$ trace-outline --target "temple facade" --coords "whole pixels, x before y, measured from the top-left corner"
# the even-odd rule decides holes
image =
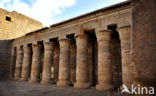
[[[89,88],[95,86],[97,90],[104,90],[109,91],[118,88],[123,84],[130,86],[133,82],[133,78],[131,70],[131,61],[130,57],[131,47],[131,28],[132,24],[131,13],[131,1],[126,1],[126,2],[118,4],[89,13],[69,20],[52,25],[27,34],[14,40],[12,46],[11,66],[10,71],[11,71],[10,76],[15,80],[23,81],[27,81],[30,83],[35,83],[39,82],[44,85],[54,83],[58,86],[72,86],[75,88]]]
[[[80,88],[84,89],[88,88],[93,87],[100,91],[109,91],[114,90],[120,88],[124,84],[130,89],[132,84],[143,87],[145,86],[147,87],[152,86],[156,89],[156,69],[155,60],[156,55],[155,53],[156,48],[155,44],[156,40],[155,36],[156,20],[155,14],[156,4],[155,0],[127,0],[127,1],[104,8],[67,20],[59,23],[54,24],[49,27],[45,27],[35,31],[30,32],[25,35],[12,40],[11,43],[11,49],[10,78],[16,81],[25,81],[29,83],[39,83],[43,85],[55,84],[61,87],[73,86],[75,88]]]

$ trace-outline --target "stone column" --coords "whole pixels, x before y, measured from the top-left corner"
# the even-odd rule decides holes
[[[76,39],[77,50],[77,54],[76,67],[76,83],[74,84],[74,88],[89,88],[90,84],[89,83],[89,75],[88,60],[88,36],[86,35],[79,35]]]
[[[71,43],[70,39],[66,39],[68,38],[59,40],[60,46],[60,53],[59,68],[59,81],[57,82],[57,86],[67,86],[71,85],[70,78],[70,41]]]
[[[131,37],[130,31],[131,33],[131,27],[129,26],[123,26],[125,27],[121,27],[117,29],[119,33],[121,44],[121,50],[122,64],[122,78],[123,84],[124,84],[129,88],[131,88],[131,84],[133,84],[132,81],[133,83],[132,74],[130,70],[131,68],[130,66],[131,62],[130,55],[130,48],[131,42],[130,35]]]
[[[22,47],[18,46],[20,47],[17,47],[17,55],[15,68],[14,79],[15,80],[16,80],[20,79],[21,75],[21,70],[23,59],[23,52]]]
[[[52,83],[51,78],[51,73],[52,75],[51,71],[53,59],[54,44],[53,42],[45,42],[44,45],[44,59],[43,68],[42,79],[41,84],[45,85],[48,84]]]
[[[103,30],[101,31],[97,31],[96,34],[98,45],[98,85],[96,87],[97,90],[104,91],[102,90],[107,91],[112,90],[114,88],[113,84],[112,69],[111,58],[110,45],[111,35],[111,31],[109,30]]]
[[[23,63],[22,68],[21,81],[27,81],[30,75],[30,71],[31,61],[31,48],[28,46],[24,46],[24,52]]]
[[[31,69],[31,74],[29,82],[31,83],[35,83],[40,81],[40,68],[41,64],[40,66],[41,59],[40,61],[41,57],[41,45],[37,44],[33,44],[32,46],[33,50],[32,64]]]

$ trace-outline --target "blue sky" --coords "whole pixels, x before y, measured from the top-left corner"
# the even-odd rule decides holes
[[[92,11],[114,4],[125,1],[127,0],[0,0],[0,8],[3,8],[9,11],[14,11],[12,10],[18,11],[18,12],[28,16],[37,20],[38,20],[43,23],[44,26],[48,26],[55,23],[60,22],[67,19],[87,13],[91,11]]]

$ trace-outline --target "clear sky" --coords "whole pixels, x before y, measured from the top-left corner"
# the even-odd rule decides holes
[[[55,23],[60,22],[67,19],[72,18],[76,16],[78,16],[82,14],[88,13],[88,12],[92,11],[108,6],[121,2],[125,1],[127,0],[0,0],[0,8],[1,8],[5,9],[9,11],[14,11],[12,10],[18,11],[18,12],[35,19],[41,22],[44,26],[48,26]]]

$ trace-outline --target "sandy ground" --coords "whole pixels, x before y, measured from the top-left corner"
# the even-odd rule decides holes
[[[11,81],[1,81],[0,84],[0,96],[118,96],[116,92],[112,93],[115,95],[108,95],[108,92],[102,92],[98,91],[94,88],[88,89],[76,89],[71,86],[72,87],[57,87],[55,84],[51,85],[44,86],[39,84],[40,83],[32,84],[31,84],[27,82],[23,82],[17,81],[19,82]]]

